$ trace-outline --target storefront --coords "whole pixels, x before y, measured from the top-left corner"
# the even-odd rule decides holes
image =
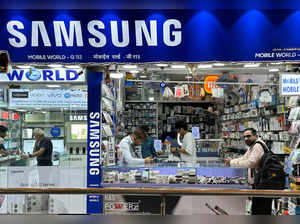
[[[220,9],[211,11],[197,10],[5,10],[1,11],[1,35],[0,50],[8,53],[11,62],[8,70],[3,69],[0,78],[3,91],[2,122],[13,132],[12,155],[6,159],[18,160],[18,149],[23,153],[30,153],[34,143],[32,135],[34,127],[43,128],[51,139],[57,156],[57,162],[50,173],[54,187],[74,186],[81,187],[135,186],[140,187],[200,187],[248,188],[245,169],[223,167],[223,159],[229,156],[237,157],[245,151],[242,134],[246,127],[256,128],[264,140],[269,141],[275,153],[285,155],[298,148],[295,128],[289,129],[297,124],[297,117],[298,71],[300,52],[297,23],[300,19],[299,12],[292,10],[227,10]],[[120,140],[141,125],[147,125],[156,141],[156,149],[163,152],[149,167],[122,167],[117,146]],[[188,166],[169,152],[162,135],[173,131],[176,120],[185,120],[196,141],[197,163],[192,167]],[[103,201],[99,195],[76,199],[82,207],[68,210],[56,211],[49,204],[48,213],[141,212],[136,201],[107,196]],[[197,212],[191,208],[184,210],[177,206],[177,214]],[[72,181],[65,176],[75,171],[78,178]],[[189,198],[181,199],[181,203],[188,204],[198,203]],[[3,173],[17,173],[18,169],[7,167]],[[202,212],[212,212],[208,208],[214,201],[206,203]],[[223,198],[217,204],[223,208],[228,205]],[[230,214],[240,214],[246,211],[236,211],[233,205]],[[235,204],[239,208],[245,204],[245,198]],[[54,172],[63,172],[57,181]],[[72,206],[74,199],[68,198],[68,205]],[[58,203],[53,195],[49,202]],[[13,162],[5,160],[4,168]],[[27,166],[32,159],[24,162]],[[117,79],[113,75],[123,75]],[[24,213],[23,209],[14,213]],[[8,182],[2,186],[10,187]],[[20,181],[18,187],[23,187]],[[286,166],[292,168],[291,163]]]

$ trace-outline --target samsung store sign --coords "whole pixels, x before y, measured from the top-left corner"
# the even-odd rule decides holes
[[[300,14],[292,10],[217,10],[212,11],[198,10],[66,10],[0,10],[0,34],[1,38],[0,49],[8,51],[12,62],[18,63],[115,63],[170,62],[174,61],[187,62],[229,61],[255,61],[300,60],[300,31],[299,27]]]
[[[7,82],[11,81],[16,82],[71,82],[84,82],[85,80],[85,76],[82,70],[80,69],[26,69],[14,69],[9,72],[10,73],[0,75],[0,82]]]

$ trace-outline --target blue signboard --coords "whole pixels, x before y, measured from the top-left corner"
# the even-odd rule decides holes
[[[300,23],[300,12],[295,10],[215,10],[209,11],[201,10],[72,10],[0,10],[0,34],[1,38],[0,49],[8,51],[12,62],[60,62],[64,63],[113,62],[146,62],[169,61],[193,62],[210,61],[265,61],[288,60],[300,60],[300,31],[298,27]]]
[[[61,131],[59,127],[55,126],[51,128],[50,131],[51,135],[54,137],[59,137],[61,133]]]
[[[90,102],[88,105],[88,123],[87,162],[87,188],[101,188],[101,165],[100,161],[101,151],[101,101],[100,103],[101,95],[101,82],[103,78],[103,73],[99,72],[88,72],[87,76],[88,84],[88,102]],[[87,195],[87,213],[90,214],[98,213],[102,213],[102,195]]]

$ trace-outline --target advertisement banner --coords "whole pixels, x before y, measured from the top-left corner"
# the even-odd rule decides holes
[[[70,108],[87,109],[87,92],[80,90],[73,90],[51,89],[9,89],[9,107],[12,108]]]
[[[14,69],[5,74],[1,74],[0,77],[0,82],[49,82],[53,83],[72,82],[83,82],[85,81],[85,77],[82,70],[80,69],[25,69]]]
[[[211,10],[175,10],[170,10],[24,10],[0,10],[0,34],[1,38],[0,49],[8,51],[12,62],[19,63],[74,63],[141,62],[175,61],[186,62],[219,61],[257,61],[300,60],[300,31],[298,27],[300,20],[300,14],[295,10]]]
[[[88,105],[88,124],[87,161],[87,188],[98,188],[102,187],[101,157],[101,94],[101,82],[103,79],[103,72],[88,72],[87,78],[88,80],[88,101],[90,102]],[[93,214],[102,213],[102,195],[87,195],[87,214]]]
[[[284,74],[280,74],[280,92],[282,96],[291,96],[300,95],[300,74],[293,73],[295,74],[287,73],[282,73]]]

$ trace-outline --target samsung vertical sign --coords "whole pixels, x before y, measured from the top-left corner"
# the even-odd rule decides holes
[[[85,77],[82,70],[78,69],[13,69],[6,74],[2,74],[0,77],[0,82],[11,82],[9,81],[16,82],[71,82],[83,82],[85,81]]]

